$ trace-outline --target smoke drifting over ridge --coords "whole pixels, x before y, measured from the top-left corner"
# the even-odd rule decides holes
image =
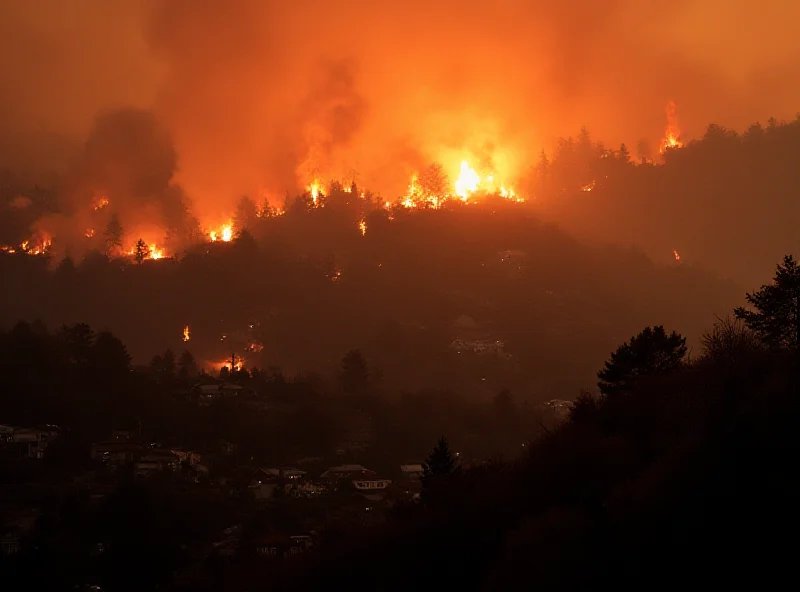
[[[150,110],[173,141],[178,163],[172,180],[185,188],[200,219],[215,223],[227,216],[241,193],[278,199],[306,184],[315,171],[325,178],[357,175],[357,181],[393,197],[407,186],[409,174],[436,159],[451,175],[461,159],[489,160],[505,179],[521,175],[541,148],[549,149],[557,136],[574,134],[582,124],[607,143],[657,141],[664,127],[664,104],[676,100],[685,136],[699,136],[710,121],[736,127],[771,116],[792,118],[800,98],[800,83],[791,75],[800,58],[792,28],[800,9],[777,0],[764,1],[755,9],[718,0],[681,0],[664,5],[623,0],[606,1],[568,0],[558,3],[520,0],[420,2],[221,0],[133,0],[129,2],[34,0],[24,3],[3,0],[0,4],[0,69],[9,89],[0,100],[0,156],[4,165],[71,170],[84,154],[80,150],[98,116],[129,107]]]

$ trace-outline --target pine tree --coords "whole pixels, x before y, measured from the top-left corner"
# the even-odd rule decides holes
[[[655,376],[668,373],[679,367],[686,353],[686,339],[674,331],[668,335],[662,326],[646,328],[621,346],[613,353],[603,369],[598,374],[598,388],[605,396],[612,396],[632,389],[641,377]]]
[[[442,489],[458,470],[455,455],[451,452],[446,438],[442,437],[437,443],[424,465],[422,481],[423,486],[422,499],[427,505],[435,507],[446,503],[447,496],[441,494]]]
[[[455,457],[450,450],[448,442],[443,436],[437,443],[427,460],[424,466],[424,474],[423,479],[431,480],[443,478],[453,474],[456,470]]]
[[[107,249],[109,253],[110,253],[116,250],[122,249],[122,241],[124,234],[124,230],[118,216],[116,213],[113,213],[106,228],[105,234]]]
[[[369,374],[366,362],[360,350],[350,350],[344,357],[342,361],[342,372],[340,378],[343,390],[346,394],[360,394],[366,389],[369,379]]]
[[[791,255],[787,255],[777,269],[773,282],[762,286],[760,290],[746,295],[746,300],[755,310],[748,310],[742,307],[736,308],[734,312],[737,319],[741,319],[749,329],[756,333],[764,344],[772,348],[796,350],[800,349],[800,267]]]
[[[137,242],[135,246],[134,255],[137,264],[142,264],[144,260],[148,257],[149,253],[149,248],[141,237]]]

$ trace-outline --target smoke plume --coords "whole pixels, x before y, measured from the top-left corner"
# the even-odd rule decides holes
[[[757,9],[715,0],[683,0],[667,3],[514,0],[421,2],[233,0],[139,0],[115,4],[100,0],[32,0],[22,3],[5,0],[0,4],[0,63],[7,90],[0,99],[0,153],[4,166],[67,170],[83,166],[97,175],[91,182],[109,183],[149,205],[169,183],[183,186],[202,222],[211,224],[227,218],[241,194],[273,198],[305,186],[315,172],[325,179],[358,176],[358,181],[393,198],[407,186],[409,174],[437,160],[451,177],[462,159],[489,161],[505,179],[521,175],[542,148],[549,150],[558,136],[573,134],[583,125],[609,144],[656,145],[664,128],[664,105],[675,99],[686,139],[699,136],[709,121],[740,128],[755,120],[793,117],[800,94],[800,83],[792,74],[800,56],[793,29],[800,7],[776,0],[764,0]],[[165,132],[145,153],[128,124],[102,131],[103,113],[126,108],[144,109]],[[116,164],[102,155],[119,157],[125,164]],[[176,151],[177,163],[170,161],[170,147]]]

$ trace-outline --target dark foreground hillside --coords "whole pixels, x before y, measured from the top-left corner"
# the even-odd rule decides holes
[[[441,502],[399,513],[383,531],[361,541],[338,542],[319,552],[314,561],[278,574],[239,573],[231,586],[249,589],[341,589],[356,582],[363,590],[446,589],[450,590],[579,589],[601,586],[662,588],[687,585],[776,584],[790,574],[798,515],[797,427],[800,414],[797,362],[793,355],[751,352],[744,356],[722,352],[598,407],[588,404],[561,429],[543,438],[519,464],[489,467],[454,478]]]

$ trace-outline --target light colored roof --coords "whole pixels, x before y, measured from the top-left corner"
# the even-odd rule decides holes
[[[343,475],[349,473],[353,473],[367,471],[365,467],[361,465],[354,464],[352,465],[343,465],[329,468],[320,476],[324,478],[331,476],[339,475]]]
[[[420,463],[415,464],[407,464],[399,466],[402,472],[420,472],[424,471],[424,466]]]

